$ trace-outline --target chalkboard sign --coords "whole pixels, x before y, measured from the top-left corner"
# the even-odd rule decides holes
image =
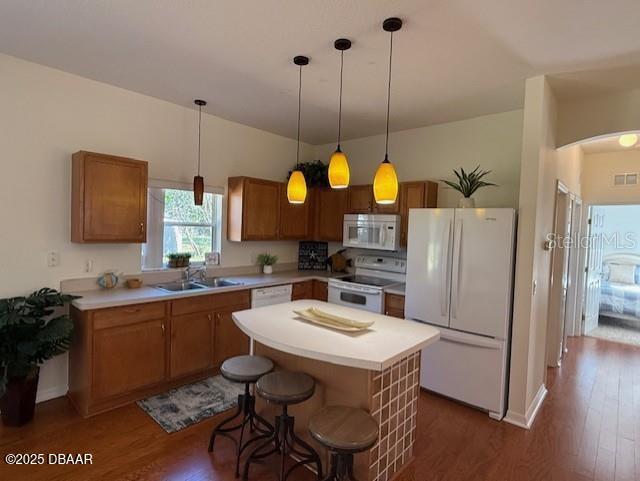
[[[325,242],[301,241],[299,244],[298,270],[327,270],[328,244]]]

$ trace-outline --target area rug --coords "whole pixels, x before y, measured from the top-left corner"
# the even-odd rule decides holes
[[[168,433],[173,433],[236,406],[238,395],[243,392],[244,386],[240,384],[230,382],[218,375],[187,385],[138,401],[137,405],[150,416]]]
[[[598,327],[587,333],[587,336],[594,337],[606,340],[611,341],[640,346],[640,330],[618,325],[600,323]]]

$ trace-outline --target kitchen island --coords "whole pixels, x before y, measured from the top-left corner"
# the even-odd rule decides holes
[[[272,359],[278,368],[306,372],[315,378],[317,384],[314,396],[306,402],[291,407],[291,412],[296,418],[296,431],[308,441],[307,423],[309,416],[326,405],[344,405],[362,408],[373,415],[380,427],[379,440],[370,450],[355,457],[355,473],[358,480],[386,481],[401,473],[412,459],[416,433],[420,370],[420,353],[423,348],[439,340],[439,331],[431,326],[346,307],[313,300],[301,300],[293,302],[235,312],[233,318],[237,326],[252,339],[254,352]],[[367,330],[353,333],[340,331],[312,324],[299,318],[293,311],[314,307],[339,315],[362,321],[373,320],[374,324]],[[275,417],[275,408],[257,399],[258,410],[270,418]],[[314,445],[321,452],[319,444]]]

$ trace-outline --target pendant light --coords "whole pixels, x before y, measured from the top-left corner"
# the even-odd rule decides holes
[[[301,108],[302,67],[303,66],[309,64],[309,58],[305,56],[296,56],[293,60],[294,64],[299,65],[299,79],[298,102],[297,136],[296,168],[291,174],[287,186],[287,197],[290,204],[300,204],[304,203],[307,195],[307,188],[304,174],[299,169],[300,145],[300,130]]]
[[[198,206],[203,205],[204,185],[204,181],[202,176],[200,176],[201,152],[201,125],[202,107],[208,103],[203,100],[197,99],[193,101],[198,107],[199,111],[198,124],[198,146],[197,169],[197,174],[194,178],[193,184],[194,198],[194,204]]]
[[[374,178],[374,197],[377,204],[392,204],[396,202],[398,191],[398,181],[394,166],[388,159],[389,127],[390,107],[391,81],[393,46],[393,33],[399,30],[402,26],[402,20],[398,18],[388,18],[383,23],[383,29],[390,33],[390,40],[388,86],[386,125],[385,156],[383,162],[379,165]]]
[[[334,189],[343,189],[349,187],[350,174],[347,156],[342,152],[340,147],[341,133],[342,96],[343,88],[343,69],[344,51],[351,47],[351,41],[347,39],[341,38],[334,42],[335,48],[340,51],[340,77],[339,100],[338,135],[336,151],[331,156],[328,169],[328,175],[330,186]]]

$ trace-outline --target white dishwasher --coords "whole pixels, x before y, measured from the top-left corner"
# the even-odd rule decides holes
[[[287,302],[291,302],[292,294],[292,284],[285,285],[282,285],[262,288],[252,289],[251,294],[251,308],[255,308],[265,306]]]

